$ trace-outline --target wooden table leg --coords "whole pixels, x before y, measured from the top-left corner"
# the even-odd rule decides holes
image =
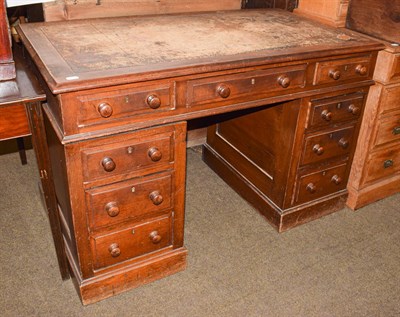
[[[58,261],[60,272],[63,280],[69,279],[69,270],[68,263],[65,251],[63,237],[61,231],[61,227],[53,181],[51,167],[49,157],[45,130],[43,118],[42,106],[40,101],[36,102],[32,102],[27,104],[28,115],[32,133],[32,140],[37,160],[43,192],[52,233]]]
[[[23,137],[18,137],[20,138],[17,138],[18,151],[19,151],[20,158],[22,165],[26,165],[27,164],[27,160],[25,146]]]

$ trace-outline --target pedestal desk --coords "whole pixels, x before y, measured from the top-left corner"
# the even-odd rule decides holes
[[[350,31],[330,28],[280,10],[246,10],[239,11],[88,20],[21,25],[19,31],[25,46],[37,68],[37,72],[47,93],[47,102],[44,106],[46,133],[55,193],[54,212],[59,214],[66,255],[78,291],[85,305],[185,269],[187,252],[184,246],[184,224],[186,121],[211,115],[216,124],[209,128],[204,158],[228,183],[252,204],[281,232],[290,228],[342,208],[347,194],[346,185],[367,93],[373,82],[371,78],[380,44]]]

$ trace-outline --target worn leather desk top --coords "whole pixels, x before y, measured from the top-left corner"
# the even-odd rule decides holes
[[[358,47],[363,49],[367,46],[375,47],[379,44],[348,30],[330,28],[281,10],[241,10],[222,12],[115,18],[26,24],[21,25],[20,30],[23,40],[53,93],[82,89],[82,81],[89,88],[153,79],[156,79],[231,68],[296,60],[306,57],[319,57],[331,54],[333,49],[340,49],[343,54],[348,49],[353,51]]]

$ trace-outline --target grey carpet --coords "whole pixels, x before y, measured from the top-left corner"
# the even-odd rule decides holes
[[[188,149],[188,161],[185,240],[189,253],[187,270],[167,278],[86,307],[82,306],[71,281],[61,282],[48,223],[37,189],[38,177],[33,151],[28,152],[28,166],[21,166],[17,154],[0,155],[0,206],[1,244],[0,316],[159,316],[396,316],[400,316],[400,198],[399,194],[370,205],[355,212],[345,209],[279,235],[259,214],[236,194],[202,162],[200,154]]]

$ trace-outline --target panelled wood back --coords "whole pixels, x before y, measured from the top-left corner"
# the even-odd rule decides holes
[[[54,2],[46,3],[43,5],[45,21],[53,21],[70,20],[94,18],[111,17],[139,15],[165,14],[170,13],[206,11],[227,10],[241,9],[241,0],[220,0],[216,1],[212,0],[161,0],[157,1],[151,0],[57,0]]]

